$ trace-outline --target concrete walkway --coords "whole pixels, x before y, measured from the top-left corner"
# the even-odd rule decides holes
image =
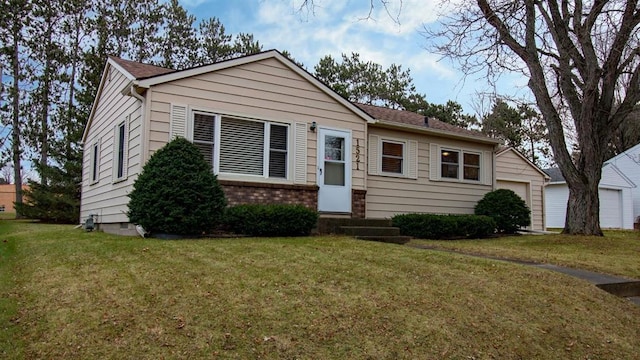
[[[636,279],[629,279],[621,277],[584,270],[571,268],[549,264],[539,263],[477,254],[433,247],[426,245],[407,245],[416,248],[444,252],[454,253],[462,255],[513,263],[540,268],[561,273],[584,280],[607,292],[626,298],[640,307],[640,280]]]

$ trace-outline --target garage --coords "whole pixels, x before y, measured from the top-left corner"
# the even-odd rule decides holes
[[[497,180],[496,184],[498,189],[506,189],[511,190],[516,193],[519,197],[523,199],[529,208],[531,208],[529,196],[529,184],[525,182],[508,181],[502,180]]]
[[[633,219],[632,196],[631,189],[635,187],[614,165],[608,164],[604,164],[602,176],[599,188],[600,212],[600,224],[601,228],[619,229],[633,229]],[[551,176],[551,182],[545,189],[545,210],[547,218],[546,221],[548,227],[553,228],[560,228],[564,227],[569,190],[567,185],[558,168],[544,170]]]
[[[611,189],[604,189],[599,189],[600,207],[600,224],[602,228],[621,228],[622,226],[621,222],[622,218],[622,199],[621,190]]]

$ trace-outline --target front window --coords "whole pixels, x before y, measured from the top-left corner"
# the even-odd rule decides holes
[[[403,173],[404,147],[404,144],[396,142],[382,141],[382,159],[381,168],[382,172],[401,174]]]
[[[209,165],[213,168],[214,142],[214,136],[215,116],[209,114],[195,113],[193,121],[193,143],[198,148]]]
[[[468,180],[479,181],[480,179],[480,155],[476,153],[467,153],[465,152],[463,157],[464,159],[463,170],[463,174],[464,180]]]
[[[481,161],[481,157],[480,153],[467,151],[458,149],[454,150],[450,149],[441,149],[441,177],[445,179],[450,179],[472,181],[480,181],[480,175],[481,171],[480,167]]]
[[[446,178],[458,179],[459,169],[459,152],[450,150],[444,150],[444,148],[441,152],[441,177]]]
[[[194,113],[193,120],[193,141],[208,162],[217,173],[256,176],[272,178],[287,178],[288,160],[288,138],[289,126],[280,124],[250,119],[235,118],[204,113]],[[219,126],[219,133],[216,133],[216,126]]]

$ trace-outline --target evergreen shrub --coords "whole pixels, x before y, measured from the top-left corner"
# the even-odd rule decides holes
[[[210,167],[196,146],[183,138],[176,138],[152,155],[134,184],[133,190],[129,195],[130,199],[128,216],[131,222],[142,226],[148,232],[182,235],[199,235],[209,232],[221,222],[226,204],[224,193]]]
[[[488,193],[475,205],[475,215],[485,215],[493,218],[496,223],[496,228],[498,232],[509,234],[515,233],[520,227],[524,227],[530,225],[530,210],[527,206],[524,200],[511,190],[507,189],[499,189]]]
[[[474,215],[449,215],[427,214],[401,214],[392,217],[392,226],[400,228],[401,234],[424,239],[447,239],[470,238],[482,238],[490,236],[494,233],[495,223],[490,217]]]
[[[318,213],[301,205],[275,204],[244,204],[230,207],[226,210],[225,217],[225,226],[236,233],[252,236],[263,236],[267,237],[284,236],[306,236],[310,234],[318,219]]]

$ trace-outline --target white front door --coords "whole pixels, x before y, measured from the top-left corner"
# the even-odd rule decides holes
[[[318,195],[318,210],[322,212],[338,212],[351,213],[351,136],[350,132],[337,130],[320,128],[318,136],[318,169],[317,173],[319,190]]]

